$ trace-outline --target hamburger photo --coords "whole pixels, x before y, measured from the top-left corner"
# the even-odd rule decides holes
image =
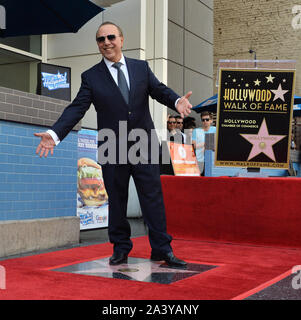
[[[78,160],[78,192],[80,196],[83,203],[87,206],[101,206],[108,201],[108,196],[104,185],[101,166],[96,163],[96,162],[89,158],[82,158]]]

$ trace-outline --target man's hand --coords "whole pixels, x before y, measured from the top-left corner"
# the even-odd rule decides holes
[[[192,105],[190,103],[188,99],[192,94],[192,92],[190,90],[185,96],[181,97],[176,106],[177,111],[179,112],[182,118],[189,115],[191,112]]]
[[[50,134],[46,132],[42,132],[40,133],[34,133],[34,135],[41,138],[40,144],[38,146],[36,150],[36,154],[39,154],[40,152],[40,157],[45,156],[45,159],[48,155],[49,151],[51,151],[51,155],[53,155],[53,148],[55,147],[55,143]]]

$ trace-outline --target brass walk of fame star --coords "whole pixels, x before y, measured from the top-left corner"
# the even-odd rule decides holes
[[[276,162],[275,156],[274,153],[272,146],[287,136],[285,135],[269,135],[267,126],[265,118],[264,118],[260,128],[258,134],[240,134],[240,135],[253,145],[252,149],[248,157],[248,161],[249,160],[261,153],[263,153],[269,157],[271,159]]]
[[[140,281],[144,281],[150,276],[154,273],[179,273],[200,274],[196,271],[175,268],[171,268],[166,265],[162,265],[162,263],[158,262],[154,262],[147,260],[143,262],[132,263],[124,264],[113,266],[109,264],[109,258],[99,260],[95,260],[90,266],[86,266],[85,269],[81,268],[69,272],[80,274],[102,276],[106,277],[109,275],[120,273],[121,274],[131,278],[133,280]]]

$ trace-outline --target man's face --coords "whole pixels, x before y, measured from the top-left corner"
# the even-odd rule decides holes
[[[176,121],[177,121],[176,128],[180,130],[184,129],[183,128],[183,119],[179,118],[177,118]]]
[[[201,119],[202,123],[202,127],[205,129],[209,129],[213,121],[212,118],[211,120],[209,115],[205,115],[207,116],[203,116]]]
[[[176,119],[172,117],[170,117],[167,122],[167,127],[169,131],[171,131],[175,129],[176,127]]]
[[[117,27],[113,25],[105,25],[100,28],[99,29],[97,33],[97,38],[101,37],[105,37],[103,41],[97,41],[98,47],[100,52],[104,57],[113,62],[117,62],[121,59],[122,53],[123,41],[125,40],[120,35]],[[115,35],[115,39],[111,40],[109,40],[107,36],[111,36],[109,35]]]

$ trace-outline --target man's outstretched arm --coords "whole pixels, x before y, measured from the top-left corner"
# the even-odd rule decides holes
[[[65,137],[77,123],[81,120],[85,113],[89,108],[92,101],[91,96],[91,90],[87,78],[83,72],[81,87],[76,97],[70,105],[66,107],[64,111],[60,117],[52,127],[51,130],[45,131],[47,132],[34,133],[34,135],[41,138],[41,140],[36,150],[36,154],[40,153],[40,157],[44,156],[47,157],[50,151],[53,156],[53,150],[56,145],[65,138]]]

